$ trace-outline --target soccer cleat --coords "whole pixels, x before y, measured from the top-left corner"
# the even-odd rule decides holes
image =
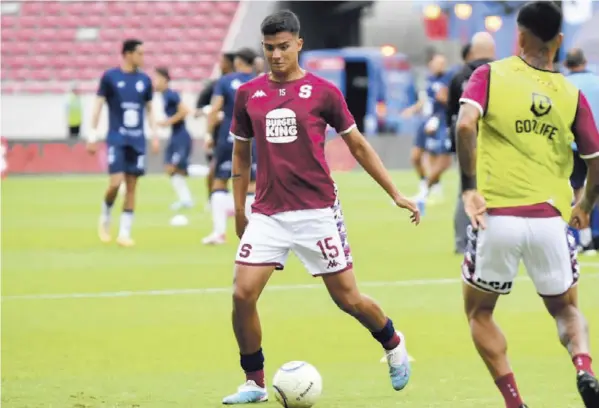
[[[202,242],[205,245],[221,245],[226,243],[225,237],[224,233],[223,235],[218,235],[214,233],[211,233],[211,234],[203,239]]]
[[[590,373],[580,370],[577,375],[577,387],[586,408],[599,408],[599,381],[593,376]]]
[[[119,246],[124,247],[131,247],[135,245],[135,242],[129,237],[118,237],[116,241]]]
[[[397,391],[404,389],[408,383],[411,373],[411,368],[404,335],[398,331],[397,333],[401,340],[399,345],[392,350],[386,350],[386,357],[389,368],[389,372],[393,388]]]
[[[236,393],[228,396],[223,399],[222,403],[226,405],[245,404],[265,402],[268,401],[268,394],[266,388],[259,387],[253,380],[248,380],[247,382],[239,387]]]
[[[101,242],[105,243],[109,243],[111,241],[110,228],[110,224],[109,220],[105,217],[101,216],[99,220],[98,227],[98,236]]]

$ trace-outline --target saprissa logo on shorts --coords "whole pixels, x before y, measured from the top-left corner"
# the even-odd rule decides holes
[[[550,112],[552,107],[552,103],[551,99],[547,96],[536,93],[532,93],[532,104],[530,109],[533,114],[537,117],[541,117],[546,115]]]

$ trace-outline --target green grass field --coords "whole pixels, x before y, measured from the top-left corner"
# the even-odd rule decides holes
[[[169,227],[173,194],[166,177],[148,177],[142,180],[134,230],[137,247],[126,249],[99,243],[95,235],[105,177],[66,177],[62,178],[10,178],[2,183],[2,404],[3,408],[66,407],[218,407],[223,396],[233,392],[243,379],[230,323],[230,287],[237,240],[230,222],[230,243],[221,247],[203,247],[199,242],[210,230],[211,222],[202,205],[190,213],[191,225],[181,228]],[[317,366],[324,378],[324,393],[317,406],[329,408],[428,407],[503,407],[503,402],[472,345],[461,305],[460,258],[453,254],[452,218],[455,192],[455,176],[445,181],[446,203],[429,208],[420,227],[409,226],[407,214],[390,206],[390,201],[364,173],[337,174],[357,273],[364,291],[377,299],[407,337],[408,350],[414,358],[412,379],[407,389],[399,393],[392,391],[380,348],[365,330],[335,307],[318,280],[309,276],[294,257],[284,272],[276,274],[260,302],[268,379],[287,360],[306,360]],[[524,398],[532,408],[580,408],[572,365],[557,339],[555,328],[529,280],[519,280],[511,296],[501,299],[498,319],[508,337],[511,360]],[[595,352],[599,354],[599,258],[582,258],[581,305],[589,321]],[[410,193],[416,190],[416,181],[411,173],[395,173],[396,181]],[[192,179],[195,195],[203,194],[203,179]],[[279,406],[273,399],[265,407]]]

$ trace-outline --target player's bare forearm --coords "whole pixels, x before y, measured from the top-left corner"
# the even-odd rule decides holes
[[[581,207],[585,212],[590,213],[596,204],[599,197],[599,156],[591,159],[586,160],[587,168],[587,180],[586,185],[583,196],[581,200]]]
[[[216,95],[212,98],[211,103],[211,109],[207,117],[207,133],[212,136],[214,131],[219,122],[218,114],[222,110],[224,103],[224,97]]]
[[[97,96],[96,101],[95,99],[94,109],[92,113],[92,118],[91,125],[92,129],[97,130],[101,113],[105,100],[105,98],[101,96]]]
[[[152,137],[156,137],[156,132],[157,126],[155,118],[153,112],[152,101],[150,101],[146,103],[146,110],[148,122],[150,128],[152,132]]]
[[[245,212],[245,208],[246,198],[250,181],[251,167],[251,141],[243,141],[235,139],[234,143],[232,161],[232,176],[233,192],[235,211],[243,213]]]
[[[457,152],[460,169],[462,186],[462,191],[477,189],[476,172],[476,142],[478,131],[477,127],[480,114],[477,108],[468,104],[463,104],[460,109],[458,116],[456,127],[456,132]]]
[[[392,180],[390,175],[379,156],[371,145],[357,129],[353,129],[349,134],[343,136],[344,140],[353,156],[369,175],[386,191],[389,196],[395,200],[402,196],[401,195]]]

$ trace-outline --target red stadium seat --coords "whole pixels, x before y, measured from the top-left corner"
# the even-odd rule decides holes
[[[125,16],[130,14],[130,6],[126,2],[118,1],[114,2],[110,1],[106,3],[106,14],[109,16]]]
[[[54,16],[48,15],[50,16],[44,16],[43,18],[39,18],[39,27],[43,28],[64,27],[66,27],[65,26],[64,22],[65,18],[60,16]]]
[[[53,71],[49,69],[41,68],[37,69],[35,69],[31,71],[31,78],[32,80],[36,80],[45,81],[53,79]]]
[[[7,15],[2,15],[1,18],[1,23],[0,25],[4,28],[12,28],[17,26],[18,25],[19,17],[15,16]]]
[[[79,79],[77,77],[77,70],[69,69],[61,69],[56,72],[56,76],[58,80],[65,81],[71,81],[75,79]]]
[[[36,38],[36,29],[21,29],[19,30],[13,31],[13,36],[9,36],[14,39],[12,40],[19,41],[23,41],[28,42]],[[4,35],[2,39],[3,41],[4,39]]]
[[[155,2],[150,0],[105,2],[71,1],[40,1],[18,0],[21,6],[20,15],[3,15],[1,20],[3,77],[18,81],[40,81],[46,91],[56,89],[48,86],[53,80],[67,82],[77,79],[84,81],[91,79],[96,81],[102,70],[119,64],[121,42],[128,37],[136,37],[145,41],[146,63],[148,70],[157,65],[167,65],[175,77],[183,83],[188,80],[198,81],[208,77],[219,55],[238,3],[234,1],[222,1],[216,2],[183,0],[175,1],[162,0]],[[77,41],[78,28],[99,28],[98,39],[94,41]]]
[[[151,12],[147,14],[156,15],[168,15],[177,14],[173,11],[179,2],[173,1],[171,2],[159,1],[150,3],[149,8]]]
[[[197,64],[197,60],[196,59],[193,55],[187,54],[177,54],[176,59],[176,64],[181,67],[188,68],[186,67],[191,67]]]
[[[104,25],[105,21],[105,17],[101,15],[97,15],[89,14],[91,15],[86,15],[78,17],[79,21],[78,26],[81,27],[101,27]]]
[[[27,1],[22,3],[21,6],[21,14],[24,15],[43,15],[45,10],[45,2],[31,1]]]
[[[52,58],[48,56],[42,55],[36,55],[29,59],[29,66],[34,69],[44,69],[49,67],[52,61]]]
[[[222,1],[223,2],[219,1],[213,3],[216,9],[220,12],[226,15],[233,16],[236,11],[238,7],[238,2]]]
[[[99,34],[99,38],[103,40],[118,40],[122,41],[123,37],[122,32],[122,30],[118,29],[107,29],[105,28],[100,30]]]
[[[201,68],[195,67],[197,68],[191,68],[188,72],[190,80],[191,79],[197,80],[201,80],[205,79],[209,77],[211,72],[211,69]]]
[[[66,2],[64,3],[63,4],[63,9],[66,13],[74,15],[83,15],[88,13],[88,8],[89,10],[90,3],[78,2]]]
[[[103,27],[116,28],[122,28],[125,24],[125,22],[129,20],[123,16],[119,15],[109,15],[111,16],[106,17],[104,21]]]
[[[31,73],[30,69],[26,68],[21,68],[23,69],[17,69],[11,72],[11,78],[15,80],[21,81],[25,81],[30,79],[31,77]]]
[[[22,28],[34,28],[38,26],[41,18],[37,16],[23,16],[19,18],[19,26]]]
[[[86,14],[93,15],[104,16],[107,12],[107,2],[105,1],[92,1],[94,2],[89,2],[87,3]]]
[[[25,55],[16,55],[12,56],[8,56],[5,58],[3,58],[2,64],[3,66],[12,70],[25,68],[28,64],[29,60],[29,57]]]
[[[39,7],[41,12],[35,13],[43,16],[54,15],[58,15],[62,14],[62,2],[52,1],[28,1],[23,3],[24,10],[27,10],[26,7],[35,7],[33,8]]]

